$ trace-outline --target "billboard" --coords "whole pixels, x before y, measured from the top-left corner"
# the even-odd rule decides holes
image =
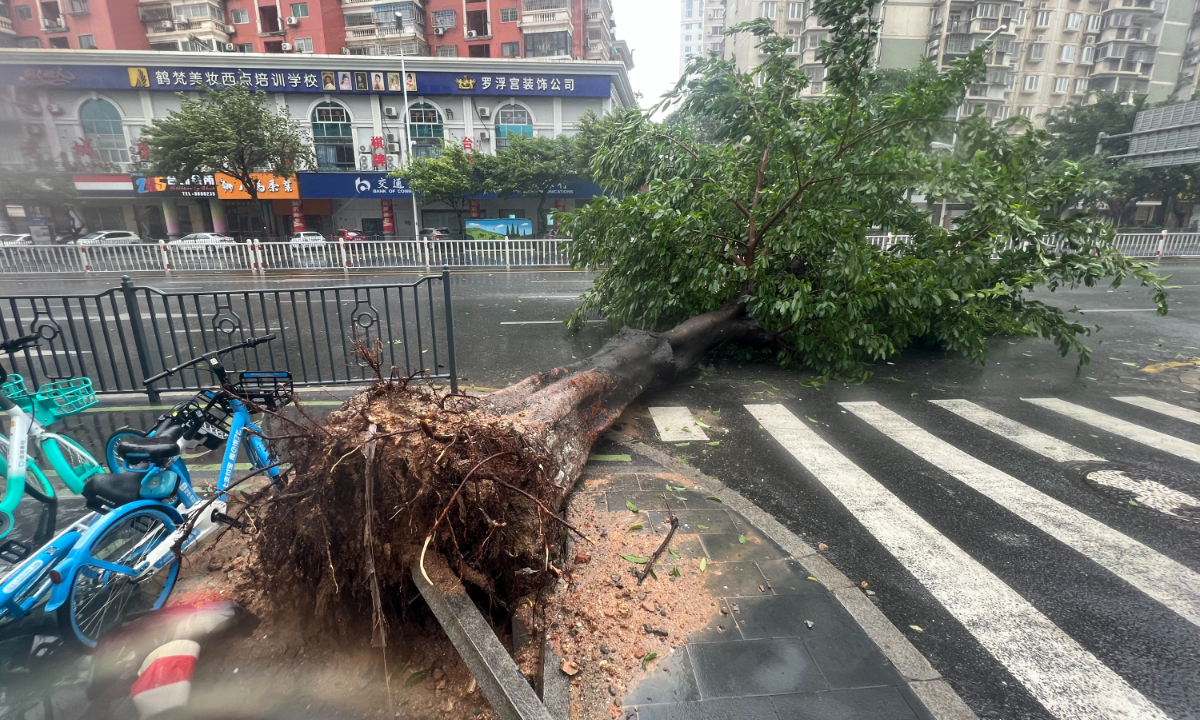
[[[477,240],[502,239],[506,237],[512,238],[533,236],[533,225],[531,220],[516,218],[501,218],[499,219],[473,219],[466,221],[465,226],[466,239]]]
[[[1196,163],[1200,161],[1200,101],[1192,101],[1168,106],[1154,108],[1137,113],[1127,153],[1113,157],[1124,160],[1128,164],[1141,167],[1156,167]]]

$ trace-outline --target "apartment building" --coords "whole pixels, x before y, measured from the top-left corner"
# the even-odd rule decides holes
[[[882,67],[915,67],[923,57],[943,68],[967,54],[990,34],[996,33],[985,79],[970,88],[960,113],[967,114],[979,109],[994,121],[1021,114],[1039,123],[1069,103],[1086,102],[1090,92],[1100,90],[1124,95],[1128,99],[1145,94],[1154,103],[1176,92],[1181,99],[1190,98],[1200,85],[1200,3],[1195,0],[1021,0],[1013,3],[996,0],[931,0],[927,2],[885,2],[879,8],[881,26],[877,60]],[[815,54],[829,31],[811,11],[811,2],[778,0],[725,0],[724,21],[729,26],[757,17],[772,19],[780,35],[794,38],[791,52],[813,79],[808,94],[824,93],[824,69]],[[753,36],[725,38],[725,56],[735,58],[741,67],[752,67],[760,61]]]
[[[681,0],[681,29],[679,63],[679,70],[682,75],[689,59],[697,55],[716,54],[721,57],[724,53],[725,5],[726,0]]]
[[[632,54],[626,43],[615,37],[611,0],[140,0],[0,0],[0,47],[264,53],[304,53],[362,55],[397,55],[492,58],[555,57],[623,62],[632,68]]]

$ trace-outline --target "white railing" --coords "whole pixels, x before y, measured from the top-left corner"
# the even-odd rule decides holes
[[[571,240],[520,238],[487,240],[402,240],[299,243],[257,241],[208,245],[172,245],[165,243],[98,245],[0,246],[0,274],[29,274],[223,272],[334,271],[399,269],[434,270],[446,265],[456,268],[490,268],[569,267]],[[1143,259],[1200,257],[1200,232],[1178,233],[1123,233],[1116,237],[1115,247],[1130,257]],[[908,235],[881,234],[866,237],[870,244],[885,250],[913,241]]]

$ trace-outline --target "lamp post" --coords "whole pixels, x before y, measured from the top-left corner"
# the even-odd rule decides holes
[[[413,157],[413,149],[415,144],[412,137],[411,124],[411,113],[409,108],[408,91],[408,76],[406,71],[405,56],[406,56],[403,37],[405,27],[403,14],[398,11],[394,13],[396,28],[401,35],[400,42],[401,76],[404,102],[406,147],[406,161],[411,164]],[[417,200],[410,186],[413,216],[414,240],[419,240],[420,228]]]

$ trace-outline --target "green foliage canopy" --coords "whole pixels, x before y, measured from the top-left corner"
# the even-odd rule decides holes
[[[486,193],[482,180],[489,175],[495,158],[484,154],[467,154],[460,145],[448,142],[436,156],[416,158],[406,167],[394,171],[391,176],[403,178],[424,204],[444,203],[457,215],[461,237],[466,237],[463,217],[469,208],[469,198]]]
[[[785,53],[792,41],[776,36],[767,21],[752,21],[732,30],[756,35],[765,61],[749,73],[716,58],[694,58],[681,82],[665,101],[714,119],[713,142],[702,142],[689,124],[659,125],[635,110],[618,111],[603,120],[591,173],[615,195],[598,199],[569,217],[563,229],[573,238],[573,262],[604,269],[568,322],[577,327],[587,315],[602,314],[615,324],[662,330],[699,314],[736,304],[756,321],[782,363],[805,365],[831,377],[864,377],[866,364],[891,358],[922,337],[982,363],[992,335],[1041,336],[1086,361],[1085,327],[1029,295],[1030,291],[1135,279],[1149,286],[1161,313],[1166,313],[1165,290],[1147,265],[1130,261],[1112,248],[1112,226],[1081,209],[1065,211],[1097,190],[1078,162],[1053,163],[1045,157],[1048,136],[1017,119],[991,127],[978,115],[961,121],[955,154],[929,152],[929,140],[941,136],[968,86],[984,75],[986,44],[942,72],[926,67],[902,87],[891,87],[873,66],[878,0],[815,0],[814,10],[833,31],[818,53],[827,68],[828,93],[816,100],[800,96],[809,79]],[[939,227],[909,201],[911,193],[959,198],[972,206],[950,231]],[[873,228],[911,236],[912,241],[881,249],[865,238]]]
[[[222,89],[201,88],[197,100],[181,94],[181,108],[154,122],[143,131],[142,138],[150,147],[150,158],[157,174],[185,177],[205,173],[224,173],[241,181],[252,198],[257,199],[257,186],[251,174],[264,171],[282,177],[294,177],[298,169],[316,166],[317,162],[309,137],[289,118],[284,108],[277,112],[267,108],[267,95],[238,84]]]
[[[488,182],[488,188],[502,198],[510,197],[515,194],[539,198],[537,228],[545,230],[545,205],[549,192],[555,187],[571,180],[577,175],[576,156],[576,145],[573,139],[560,135],[552,138],[542,136],[530,138],[519,136],[512,138],[507,146],[497,154]]]

